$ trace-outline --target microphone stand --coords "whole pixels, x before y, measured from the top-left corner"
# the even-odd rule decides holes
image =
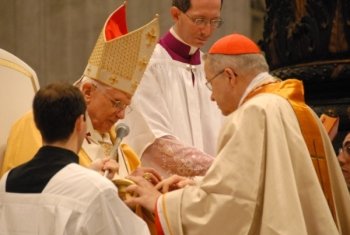
[[[118,150],[123,138],[129,134],[129,128],[126,124],[122,123],[121,123],[117,125],[115,129],[117,136],[115,143],[110,151],[110,155],[112,159],[115,159],[119,164],[119,157]],[[122,152],[121,152],[123,159],[125,168],[128,173],[128,170],[125,159]],[[109,170],[106,170],[104,173],[104,177],[107,177]]]

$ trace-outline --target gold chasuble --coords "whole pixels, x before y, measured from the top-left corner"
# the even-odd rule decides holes
[[[286,99],[291,105],[295,113],[299,123],[302,134],[306,143],[315,169],[320,183],[325,196],[334,219],[336,222],[336,215],[333,198],[328,169],[322,138],[319,128],[314,118],[304,100],[304,91],[302,82],[296,79],[288,79],[288,80],[269,83],[264,84],[254,90],[246,97],[245,101],[261,93],[270,93],[278,95]]]

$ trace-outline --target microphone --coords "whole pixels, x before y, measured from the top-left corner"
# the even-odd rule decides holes
[[[128,126],[124,123],[119,123],[116,127],[116,133],[117,137],[116,142],[118,146],[119,146],[123,138],[127,136],[128,135],[130,130]]]
[[[120,123],[116,125],[115,130],[117,138],[116,139],[115,143],[112,148],[110,152],[110,157],[114,159],[118,162],[118,149],[124,137],[125,137],[129,134],[130,130],[130,128],[124,123]],[[107,176],[109,171],[107,169],[105,172],[105,176]]]
[[[116,135],[117,137],[115,143],[110,152],[111,157],[117,157],[118,149],[124,137],[126,137],[129,133],[130,130],[128,126],[124,123],[119,123],[115,128]],[[116,160],[118,160],[117,158]]]

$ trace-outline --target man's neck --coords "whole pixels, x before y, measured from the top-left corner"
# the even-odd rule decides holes
[[[184,41],[177,33],[175,28],[174,25],[171,29],[170,27],[170,32],[176,39],[185,44],[189,46],[190,48],[189,55],[192,55],[200,48],[192,46]]]
[[[69,150],[77,154],[79,151],[78,141],[77,137],[78,138],[77,134],[73,133],[74,134],[71,134],[67,140],[57,141],[50,143],[48,143],[44,140],[42,140],[43,144],[43,146],[49,146],[61,148]]]
[[[195,50],[194,54],[190,54],[193,47],[192,47],[181,40],[178,35],[174,34],[170,31],[169,31],[160,39],[159,44],[166,50],[173,60],[177,61],[191,65],[197,65],[201,64],[200,52],[198,48],[195,48]]]

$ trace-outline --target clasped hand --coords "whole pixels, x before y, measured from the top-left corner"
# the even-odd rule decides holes
[[[131,175],[127,178],[136,183],[131,185],[126,188],[126,192],[138,196],[128,198],[125,202],[129,207],[134,207],[139,204],[150,211],[154,210],[158,197],[163,193],[164,193],[181,188],[185,187],[187,185],[192,185],[196,183],[193,180],[186,177],[175,175],[171,176],[167,179],[163,180],[156,185],[155,186],[150,182],[143,177],[139,176],[134,176]]]
[[[116,161],[116,160],[106,157],[102,159],[99,159],[95,160],[90,164],[89,168],[94,170],[98,172],[102,175],[104,175],[106,171],[107,172],[109,173],[106,176],[107,178],[111,180],[113,179],[115,174],[117,174],[119,169],[119,165]]]

